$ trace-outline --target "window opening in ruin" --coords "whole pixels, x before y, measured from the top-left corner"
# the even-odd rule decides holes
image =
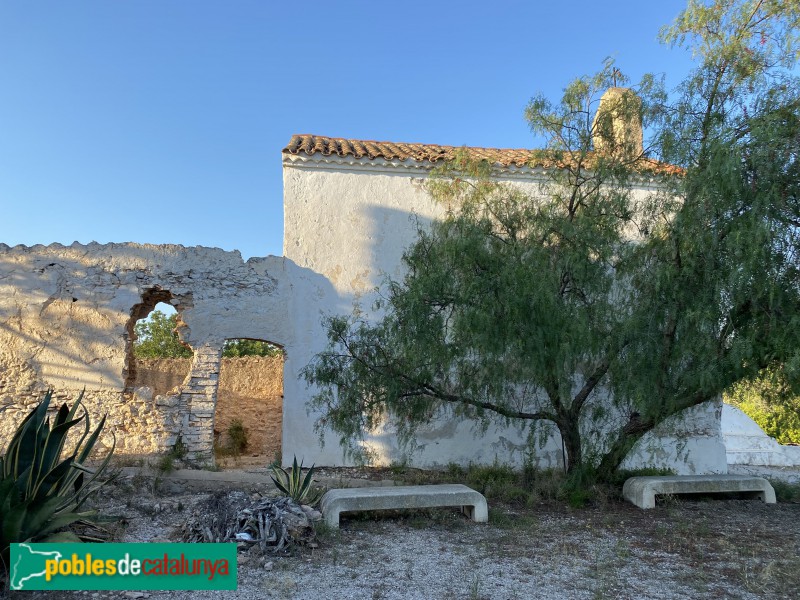
[[[261,465],[277,459],[280,463],[282,427],[284,351],[282,347],[266,340],[239,338],[226,340],[223,349],[218,386],[214,428],[215,452],[220,464],[257,462]]]
[[[192,356],[192,349],[180,340],[176,330],[181,324],[180,312],[170,303],[174,298],[168,290],[153,289],[143,293],[142,302],[133,307],[128,325],[128,347],[126,371],[126,391],[132,391],[136,388],[147,387],[152,390],[153,396],[168,395],[185,381],[191,368]]]

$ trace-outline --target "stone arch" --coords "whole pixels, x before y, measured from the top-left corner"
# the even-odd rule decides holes
[[[141,296],[142,300],[131,308],[130,317],[126,325],[126,347],[125,364],[123,370],[124,388],[127,393],[132,391],[137,379],[137,366],[133,351],[136,338],[135,327],[136,323],[151,313],[158,303],[172,304],[178,311],[180,325],[181,305],[175,301],[176,297],[169,291],[157,286],[143,291]]]

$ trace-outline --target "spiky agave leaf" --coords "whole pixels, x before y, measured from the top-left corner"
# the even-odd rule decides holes
[[[81,505],[107,482],[97,480],[108,465],[116,445],[115,440],[110,452],[96,469],[89,469],[83,464],[94,448],[106,421],[105,416],[93,431],[88,413],[82,405],[83,391],[70,408],[67,404],[62,405],[51,422],[47,414],[53,394],[50,389],[38,404],[23,420],[10,440],[5,453],[0,459],[0,555],[3,565],[7,564],[10,543],[26,541],[80,541],[79,536],[63,529],[79,521],[93,522],[99,518],[96,511],[79,511]],[[83,429],[71,453],[63,457],[65,444],[70,431],[82,422]],[[77,416],[82,407],[84,412]]]
[[[303,504],[314,504],[319,500],[320,494],[312,487],[313,479],[313,473],[315,469],[315,465],[308,469],[307,473],[304,478],[302,473],[303,465],[303,461],[298,465],[297,460],[295,455],[291,469],[288,472],[278,465],[274,465],[271,469],[273,473],[272,480],[280,492],[297,502]]]

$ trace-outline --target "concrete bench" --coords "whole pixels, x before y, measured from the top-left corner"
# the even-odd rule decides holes
[[[455,506],[461,507],[462,512],[476,522],[488,522],[488,509],[485,497],[478,492],[466,486],[457,484],[437,485],[358,488],[336,489],[328,490],[321,500],[320,506],[326,522],[330,527],[339,528],[339,513],[372,510],[444,507]]]
[[[659,494],[690,494],[713,493],[749,493],[767,503],[776,503],[775,491],[766,479],[759,477],[739,475],[726,475],[662,476],[634,477],[627,480],[623,487],[623,495],[625,499],[643,509],[650,509],[655,507],[655,496]]]

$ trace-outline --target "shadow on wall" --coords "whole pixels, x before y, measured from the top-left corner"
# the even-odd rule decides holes
[[[368,257],[371,275],[368,290],[383,284],[386,275],[397,281],[401,280],[405,274],[405,266],[402,260],[403,253],[417,241],[419,230],[429,231],[434,219],[416,213],[377,205],[370,205],[365,214],[368,225]]]
[[[283,410],[283,368],[284,358],[282,353],[270,356],[223,357],[221,364],[214,430],[216,447],[224,451],[241,452],[252,457],[256,456],[264,458],[262,464],[267,464],[281,455],[282,420]],[[236,447],[236,423],[241,424],[245,445],[240,449]]]

